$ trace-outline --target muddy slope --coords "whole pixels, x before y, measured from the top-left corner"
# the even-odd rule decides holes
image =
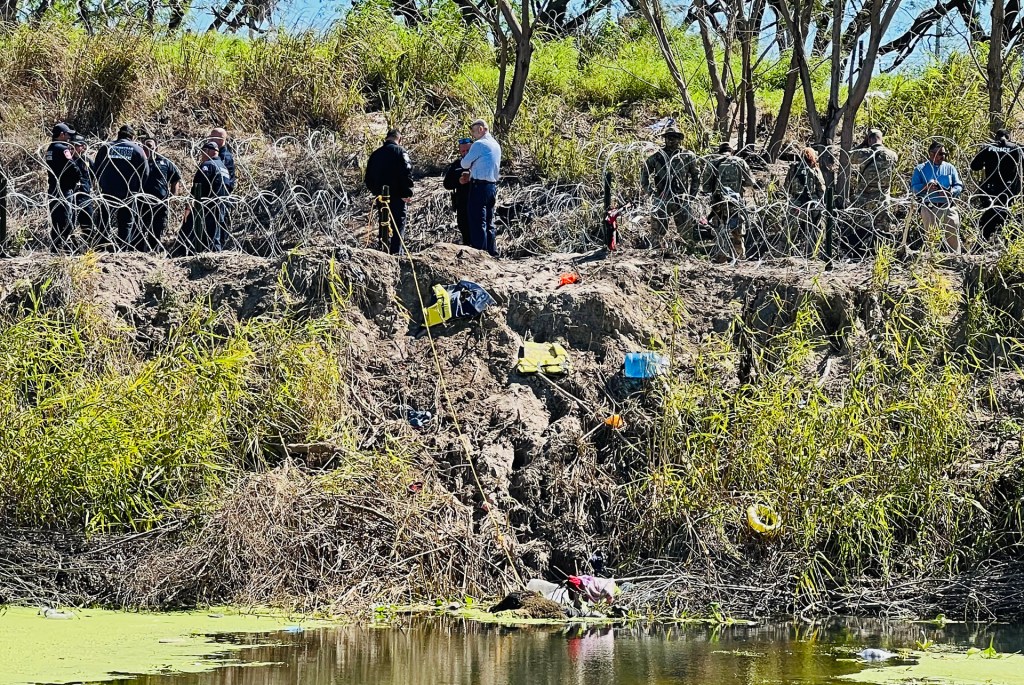
[[[626,381],[621,372],[625,353],[659,347],[680,337],[695,344],[714,334],[730,334],[737,320],[749,334],[768,336],[790,324],[800,303],[809,302],[817,311],[826,335],[812,372],[829,372],[828,359],[841,356],[871,333],[878,316],[869,265],[846,265],[829,272],[800,260],[730,266],[648,252],[560,254],[504,262],[461,246],[441,244],[407,259],[361,249],[308,250],[278,260],[230,253],[173,259],[137,254],[102,255],[95,264],[26,257],[0,261],[0,303],[9,309],[25,306],[47,281],[43,305],[88,300],[106,316],[130,325],[141,348],[156,347],[194,301],[206,302],[229,318],[241,321],[282,311],[313,315],[323,310],[331,288],[347,294],[353,388],[362,449],[384,448],[388,440],[408,438],[423,444],[437,487],[452,494],[479,528],[495,522],[513,534],[512,550],[522,573],[553,576],[585,569],[591,552],[614,545],[608,511],[613,491],[647,449],[642,440],[658,410],[649,386]],[[455,322],[426,334],[420,329],[422,297],[429,302],[431,285],[454,283],[463,278],[485,286],[498,303],[480,319]],[[519,374],[514,370],[518,351],[525,340],[563,343],[570,352],[574,368],[566,377],[554,379]],[[119,596],[97,563],[80,569],[87,580],[62,577],[78,598],[108,599]],[[302,446],[285,456],[300,465],[318,469],[331,460]],[[966,273],[981,273],[975,264],[964,263],[943,272],[959,291]],[[431,412],[435,419],[418,430],[405,421],[404,407]],[[626,417],[627,429],[614,432],[603,421],[613,413]],[[559,288],[559,276],[566,271],[580,274],[579,282]],[[49,546],[47,553],[59,557],[66,544]]]

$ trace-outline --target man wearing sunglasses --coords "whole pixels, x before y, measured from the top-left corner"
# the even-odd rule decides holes
[[[928,160],[916,167],[911,180],[912,190],[922,203],[920,209],[925,237],[937,230],[941,231],[945,245],[952,253],[959,253],[961,248],[959,234],[960,216],[953,202],[962,193],[963,185],[957,170],[952,164],[946,161],[947,153],[943,143],[934,140],[928,148]]]
[[[464,175],[462,164],[463,159],[469,151],[473,141],[470,137],[458,139],[458,158],[451,163],[445,173],[443,181],[444,188],[452,192],[452,206],[456,216],[456,222],[460,233],[462,244],[470,246],[468,205],[470,186],[468,176]]]

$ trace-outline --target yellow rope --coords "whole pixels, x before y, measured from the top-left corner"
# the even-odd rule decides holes
[[[464,451],[466,459],[483,502],[488,503],[488,499],[481,482],[470,452],[469,440],[462,431],[448,387],[447,381],[440,363],[440,357],[430,327],[426,325],[427,337],[430,345],[435,367],[441,386],[443,395],[460,443]],[[499,537],[497,541],[505,554],[514,575],[521,587],[526,586],[515,564],[493,512],[488,505],[486,512],[488,519],[499,533]],[[409,256],[412,275],[421,311],[425,310],[426,306],[416,273],[415,260]],[[399,231],[399,238],[402,249],[408,255],[404,241],[404,237]],[[393,217],[388,206],[389,221],[393,221]],[[507,530],[507,534],[511,539],[511,530]]]

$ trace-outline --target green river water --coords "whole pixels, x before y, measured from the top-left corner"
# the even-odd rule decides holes
[[[1024,685],[1024,657],[1014,653],[1024,649],[1024,627],[945,624],[882,623],[868,620],[842,620],[816,626],[795,623],[713,627],[686,625],[631,627],[535,626],[515,628],[451,618],[405,619],[389,627],[327,625],[285,617],[244,617],[219,614],[119,614],[86,611],[66,621],[48,621],[29,610],[10,610],[0,615],[0,685],[105,681],[128,685],[577,685],[620,684],[757,685],[773,683],[937,682],[942,683]],[[855,654],[867,646],[906,651],[900,659],[882,666],[864,664]],[[993,651],[978,652],[992,643]]]

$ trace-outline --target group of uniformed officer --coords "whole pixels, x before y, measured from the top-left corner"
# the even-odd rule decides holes
[[[140,250],[160,250],[168,222],[168,199],[180,191],[182,177],[177,165],[160,153],[156,138],[144,133],[139,141],[131,125],[121,126],[114,140],[101,144],[94,160],[88,157],[86,140],[66,122],[60,122],[52,128],[52,141],[45,151],[52,242],[56,250],[74,249],[76,228],[80,233],[81,242],[90,247],[116,246],[121,249]],[[236,181],[234,158],[223,129],[216,127],[201,146],[199,167],[193,179],[192,201],[185,214],[175,251],[181,253],[223,250],[229,223],[229,199]]]
[[[653,201],[649,241],[656,245],[664,241],[671,218],[680,234],[702,240],[704,227],[692,204],[699,191],[710,195],[709,227],[717,243],[718,258],[745,258],[744,236],[750,212],[743,199],[744,187],[758,187],[745,161],[735,156],[731,145],[723,143],[716,154],[702,160],[681,145],[683,134],[673,125],[664,130],[665,145],[649,157],[641,170],[641,184]],[[894,222],[891,188],[898,155],[884,144],[882,131],[870,128],[861,144],[849,152],[850,180],[849,202],[837,201],[847,217],[842,232],[851,257],[862,257],[884,240],[897,241],[901,238],[892,234]],[[1010,140],[1009,131],[999,130],[991,143],[985,144],[971,162],[971,171],[982,172],[981,192],[973,197],[976,205],[983,210],[979,225],[984,238],[989,239],[1010,219],[1010,206],[1021,196],[1024,167],[1024,148]],[[955,169],[945,161],[945,147],[935,142],[929,150],[929,159],[914,172],[927,175],[927,182],[917,194],[925,227],[941,224],[945,246],[954,251],[959,251],[958,220],[953,203],[961,188]],[[788,170],[784,185],[788,196],[790,211],[805,237],[820,241],[826,182],[815,150],[804,147]],[[804,246],[811,252],[815,245]]]
[[[724,142],[719,145],[717,153],[710,156],[702,163],[694,153],[682,147],[683,134],[676,126],[671,125],[664,130],[665,146],[647,159],[641,170],[641,187],[652,196],[653,206],[650,241],[655,245],[661,244],[667,234],[670,218],[674,219],[677,229],[685,235],[692,233],[699,239],[705,238],[701,219],[694,210],[691,200],[699,191],[709,195],[711,228],[716,242],[716,256],[720,261],[732,256],[743,260],[746,253],[745,237],[747,228],[746,208],[743,198],[744,188],[758,188],[750,168],[745,160],[735,155],[735,151],[730,143]]]

